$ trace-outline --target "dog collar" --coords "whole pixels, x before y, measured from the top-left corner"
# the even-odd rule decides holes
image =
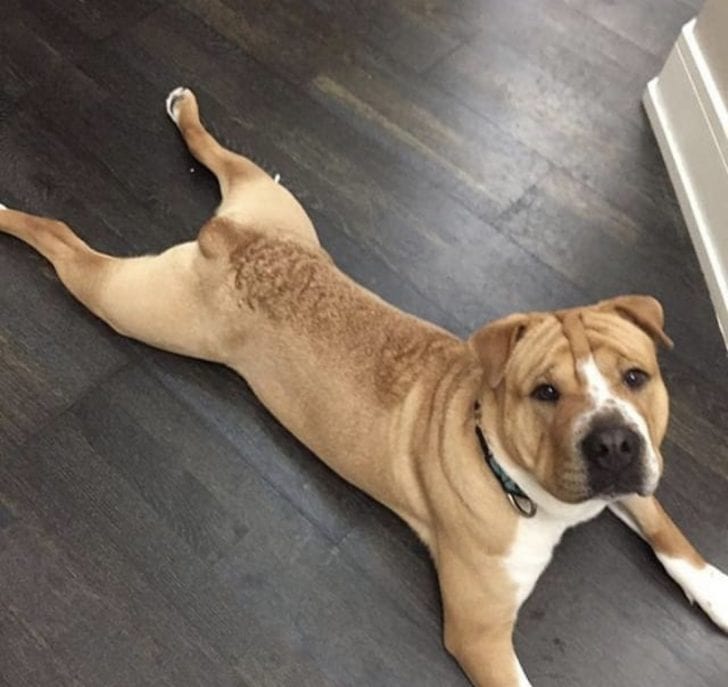
[[[490,448],[480,427],[476,423],[476,433],[487,464],[496,478],[499,482],[509,501],[516,511],[526,518],[531,518],[535,516],[537,512],[537,506],[532,500],[508,474],[495,458]]]

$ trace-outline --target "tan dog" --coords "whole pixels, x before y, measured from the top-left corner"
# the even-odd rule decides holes
[[[342,274],[322,248],[309,218],[291,194],[250,161],[221,147],[201,126],[195,95],[181,87],[170,94],[166,105],[193,155],[218,176],[223,202],[194,240],[152,257],[119,259],[93,251],[63,223],[10,210],[0,210],[0,228],[28,243],[52,262],[62,282],[80,301],[119,332],[164,349],[225,364],[243,376],[260,399],[281,422],[338,473],[404,518],[429,547],[439,575],[444,609],[444,642],[474,683],[483,687],[522,687],[529,684],[513,652],[512,633],[517,614],[565,530],[608,507],[649,542],[668,572],[723,630],[728,631],[728,577],[705,563],[652,497],[663,466],[659,448],[667,425],[668,401],[656,358],[656,343],[666,343],[661,305],[651,297],[627,296],[568,311],[514,315],[481,328],[466,343],[438,327],[398,311]],[[487,440],[481,449],[476,432],[478,424]]]

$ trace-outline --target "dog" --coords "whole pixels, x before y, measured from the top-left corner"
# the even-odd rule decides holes
[[[519,608],[529,595],[566,529],[609,509],[649,543],[667,572],[722,630],[728,632],[728,577],[702,559],[653,497],[664,463],[659,449],[668,424],[668,397],[657,360],[657,346],[670,346],[659,301],[647,296],[624,296],[569,310],[515,314],[483,326],[465,341],[436,326],[399,311],[340,272],[319,242],[311,220],[290,192],[251,161],[221,146],[201,125],[196,97],[188,88],[177,88],[167,97],[166,108],[193,156],[216,174],[222,202],[195,239],[154,256],[116,258],[93,250],[62,222],[4,208],[0,212],[0,230],[25,241],[52,263],[61,281],[76,298],[119,333],[163,349],[228,365],[245,379],[261,402],[300,440],[345,479],[381,502],[407,522],[428,547],[437,571],[443,603],[444,644],[474,684],[483,687],[524,687],[530,685],[513,650],[512,634]]]

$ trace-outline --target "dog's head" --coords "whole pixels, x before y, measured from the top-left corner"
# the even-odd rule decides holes
[[[651,494],[656,487],[663,468],[660,447],[668,421],[668,398],[657,361],[657,344],[672,345],[663,331],[663,312],[659,301],[647,296],[623,296],[587,307],[549,313],[516,314],[486,325],[469,340],[484,369],[483,399],[486,427],[510,462],[533,476],[540,486],[562,502],[577,503],[593,498],[617,496],[632,493]]]

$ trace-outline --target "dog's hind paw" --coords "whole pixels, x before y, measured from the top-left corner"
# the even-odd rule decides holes
[[[177,87],[170,92],[165,101],[166,106],[166,110],[169,116],[175,124],[178,124],[178,110],[180,102],[187,94],[192,93],[186,87]]]
[[[0,210],[7,210],[8,208],[4,204],[0,203]]]

